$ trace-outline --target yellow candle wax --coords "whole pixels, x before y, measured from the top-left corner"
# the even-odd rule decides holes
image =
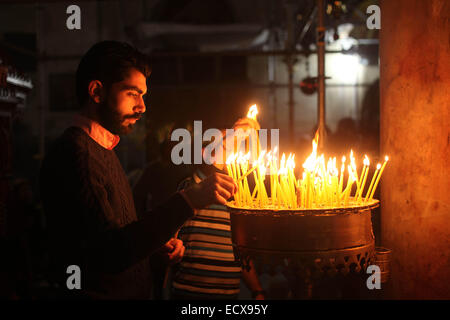
[[[382,174],[384,170],[389,159],[386,155],[385,159],[385,163],[384,161],[383,165],[377,177],[377,179],[374,185],[371,193],[369,197],[369,201],[372,200],[373,196],[375,192],[379,182]]]
[[[311,208],[312,204],[313,193],[313,189],[314,185],[312,173],[310,172],[308,172],[308,185],[307,198],[307,202],[308,208]]]
[[[339,186],[339,197],[341,197],[343,185],[343,181],[345,168],[345,162],[346,160],[345,156],[343,156],[342,161],[341,171],[340,175]]]
[[[356,192],[356,197],[358,197],[358,195],[362,192],[360,192],[364,178],[365,172],[367,168],[368,164],[368,160],[369,162],[367,155],[365,155],[363,162],[363,169],[360,176],[358,183],[359,183],[359,188],[357,194]]]
[[[362,196],[367,179],[369,168],[370,162],[369,160],[366,155],[366,157],[364,160],[364,169],[365,167],[364,177],[362,183],[357,199],[358,203],[361,203],[362,197]]]
[[[234,177],[235,181],[237,181],[237,172],[236,167],[235,158],[234,158],[231,163],[232,172]],[[238,186],[238,190],[236,192],[234,197],[236,202],[239,207],[241,204],[240,200],[240,196],[239,191],[240,193],[239,187],[239,183]]]
[[[304,183],[302,182],[300,190],[301,193],[300,198],[301,201],[300,206],[303,208],[305,208],[305,192],[306,194],[305,190]]]
[[[247,178],[248,166],[248,162],[245,162],[243,166],[245,178],[244,179],[244,185],[246,201],[249,205],[251,202],[251,195],[249,186]]]
[[[242,195],[243,197],[243,190],[242,181],[240,179],[241,176],[240,171],[240,167],[239,163],[236,163],[236,174],[238,182],[237,181],[238,186],[238,190],[237,194],[239,199],[240,204],[242,205],[243,200]]]
[[[233,175],[231,167],[231,165],[229,164],[226,165],[227,169],[228,175],[234,179],[232,180],[236,180],[234,176]]]
[[[257,170],[254,170],[253,173],[255,182],[255,186],[257,186],[258,190],[258,191],[256,199],[257,203],[261,202],[260,201],[260,186],[258,177],[257,172]],[[256,165],[255,163],[254,165]]]
[[[344,205],[347,206],[348,204],[349,196],[351,192],[352,187],[355,180],[356,180],[353,174],[351,165],[348,165],[348,169],[349,175],[347,182],[347,186],[344,193]]]
[[[261,207],[264,207],[266,204],[266,195],[264,181],[264,174],[262,174],[263,169],[265,174],[265,171],[263,167],[263,166],[258,165],[257,171],[258,173],[258,177],[260,185],[260,189],[261,196],[260,201]]]
[[[338,178],[337,176],[333,176],[333,202],[334,206],[337,206],[339,202],[338,189]]]
[[[294,208],[297,206],[295,206],[296,200],[296,194],[295,189],[296,191],[295,185],[296,185],[294,173],[292,168],[290,168],[288,172],[289,180],[289,187],[293,204]]]
[[[295,207],[295,195],[294,184],[290,175],[288,175],[288,181],[287,179],[288,184],[287,186],[291,201],[291,207]]]
[[[359,186],[355,195],[356,200],[358,200],[360,195],[364,188],[363,184],[366,170],[366,166],[363,166],[363,169],[361,173],[359,184]]]
[[[257,185],[255,185],[255,187],[251,196],[252,198],[252,204],[253,202],[253,201],[255,197],[257,190],[258,192],[259,186]]]
[[[273,177],[272,176],[271,192],[270,196],[271,200],[271,202],[274,206],[276,203],[276,195],[277,197],[276,190],[276,183]]]
[[[263,191],[262,189],[264,200],[264,204],[266,207],[269,203],[269,198],[267,192],[267,190],[265,186],[265,178],[263,178]]]
[[[273,176],[274,175],[270,174],[270,192],[271,198],[270,196],[271,200],[271,201],[273,205],[273,199],[274,195],[273,197],[274,191],[274,181]],[[269,167],[270,172],[272,172],[271,169],[271,164]]]
[[[234,161],[231,163],[231,166],[234,179],[237,180],[237,178],[236,165]]]
[[[377,166],[371,182],[367,191],[366,196],[364,202],[367,202],[371,192],[379,170],[381,167],[380,163],[379,165],[378,163]]]
[[[244,179],[244,183],[245,197],[245,202],[248,204],[252,203],[251,202],[251,195],[250,190],[247,179]]]
[[[344,200],[344,205],[347,206],[349,202],[349,196],[351,191],[351,187],[352,187],[354,181],[352,179],[351,185],[350,183],[349,188],[347,188],[345,193]]]
[[[281,182],[279,181],[277,181],[276,186],[277,192],[276,190],[277,194],[277,206],[280,207],[283,205],[283,196],[281,188]]]
[[[351,172],[350,174],[351,168],[349,165],[347,168],[349,172],[347,180],[347,183],[345,188],[342,193],[341,198],[344,199],[350,185],[351,177]]]

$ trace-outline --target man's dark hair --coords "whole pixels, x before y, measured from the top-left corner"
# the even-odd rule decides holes
[[[89,49],[82,58],[78,67],[76,74],[76,89],[77,99],[80,106],[87,102],[89,97],[88,88],[90,81],[99,79],[106,88],[110,88],[113,83],[122,81],[126,76],[130,68],[134,68],[140,71],[147,78],[151,72],[147,56],[128,44],[123,42],[113,41],[103,41],[96,44]]]

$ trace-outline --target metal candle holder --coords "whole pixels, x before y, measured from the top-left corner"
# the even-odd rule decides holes
[[[237,257],[241,262],[243,267],[249,269],[251,260],[271,265],[285,265],[287,261],[292,266],[296,266],[303,276],[310,278],[325,276],[333,276],[337,274],[362,273],[375,259],[375,241],[372,228],[371,215],[371,210],[379,206],[379,200],[371,200],[367,203],[345,207],[314,209],[293,209],[273,210],[237,207],[232,201],[227,204],[230,213],[233,248]]]

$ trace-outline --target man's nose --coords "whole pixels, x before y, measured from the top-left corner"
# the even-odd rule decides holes
[[[134,111],[136,112],[143,113],[146,111],[145,101],[144,101],[143,97],[140,97],[139,100],[139,102],[137,106],[136,106]]]

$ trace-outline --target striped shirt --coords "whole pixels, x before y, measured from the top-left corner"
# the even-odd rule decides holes
[[[230,220],[229,214],[224,206],[218,205],[213,205],[205,209],[199,211],[197,215],[186,222],[179,231],[179,237],[183,242],[186,249],[184,256],[174,277],[172,284],[172,291],[175,297],[183,297],[193,299],[236,299],[239,292],[241,273],[241,268],[239,262],[235,258],[231,241]],[[204,177],[199,171],[194,175],[194,179],[197,183]]]

